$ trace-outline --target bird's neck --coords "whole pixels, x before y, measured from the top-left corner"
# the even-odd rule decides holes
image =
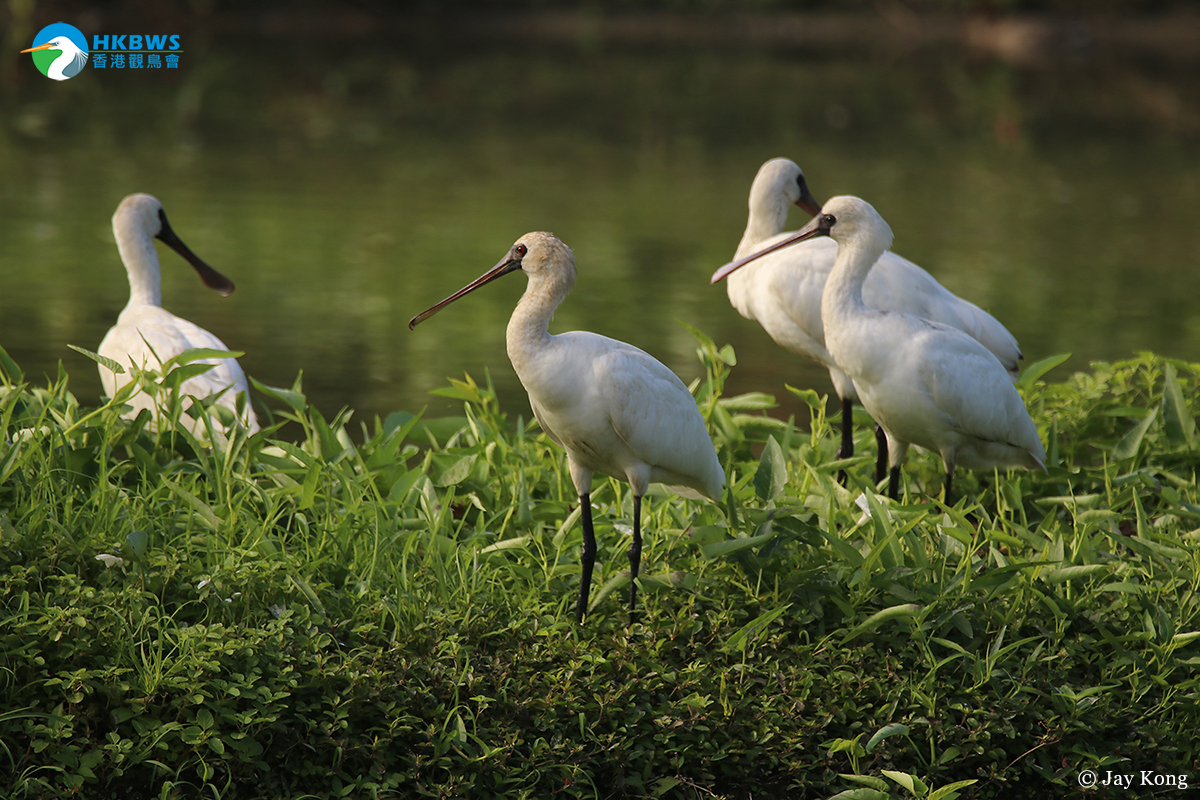
[[[509,356],[519,374],[526,359],[548,344],[552,336],[547,329],[556,309],[572,288],[565,282],[530,278],[527,288],[513,312],[506,330],[506,343]]]
[[[735,254],[735,260],[753,253],[760,243],[783,232],[787,222],[788,206],[782,203],[771,203],[759,200],[752,196],[749,208],[749,214],[746,228]]]
[[[130,304],[161,305],[161,277],[159,261],[152,239],[144,235],[137,235],[125,231],[115,230],[119,253],[126,267],[130,286]]]
[[[864,313],[867,308],[863,300],[862,291],[867,274],[885,251],[885,247],[860,240],[854,239],[844,242],[840,242],[836,261],[827,281],[822,296],[821,312],[823,323],[828,327],[831,321],[835,322]]]

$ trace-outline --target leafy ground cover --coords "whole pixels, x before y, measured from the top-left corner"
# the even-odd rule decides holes
[[[263,432],[208,448],[183,426],[122,420],[118,399],[92,409],[78,404],[64,374],[42,389],[0,350],[0,795],[8,798],[591,797],[750,798],[1060,797],[1077,790],[1080,772],[1151,773],[1171,791],[1200,782],[1197,434],[1193,417],[1200,366],[1145,354],[1047,383],[1055,358],[1030,366],[1020,384],[1049,450],[1049,474],[960,472],[952,507],[940,503],[940,464],[928,454],[909,457],[905,503],[891,504],[870,483],[872,434],[861,424],[863,456],[840,463],[824,397],[796,389],[812,410],[801,424],[771,418],[769,395],[722,396],[734,354],[695,332],[708,377],[693,387],[730,478],[731,494],[720,506],[654,493],[645,507],[644,605],[639,624],[627,628],[623,591],[632,506],[627,486],[605,479],[594,487],[599,552],[592,614],[582,629],[571,622],[579,571],[579,513],[563,457],[536,426],[501,410],[487,384],[453,380],[443,393],[464,401],[462,418],[427,420],[403,412],[361,423],[346,410],[328,420],[306,401],[301,388],[256,387],[275,413]],[[170,390],[175,363],[159,388],[168,420],[182,412]],[[846,489],[833,479],[844,465],[852,476]]]

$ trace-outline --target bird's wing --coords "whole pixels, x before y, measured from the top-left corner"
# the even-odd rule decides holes
[[[643,351],[628,345],[607,351],[595,360],[595,375],[614,430],[639,459],[658,471],[677,477],[681,484],[709,493],[719,489],[723,476],[710,438],[694,398],[679,378],[667,367]]]
[[[1002,364],[1013,380],[1017,377],[1021,355],[1017,340],[997,319],[976,305],[956,295],[941,284],[928,272],[907,259],[888,251],[882,256],[868,275],[863,288],[864,302],[870,307],[888,311],[896,311],[941,323],[964,332],[984,345]]]
[[[923,354],[921,377],[935,405],[953,421],[953,427],[961,432],[983,440],[1013,445],[1037,454],[1043,452],[1037,430],[1022,399],[999,360],[978,341],[958,330],[934,323],[928,323],[926,329],[913,338]]]

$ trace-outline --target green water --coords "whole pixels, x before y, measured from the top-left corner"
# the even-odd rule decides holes
[[[238,351],[247,373],[268,384],[289,385],[303,369],[305,389],[329,415],[345,404],[366,418],[400,409],[452,413],[457,404],[427,394],[451,376],[491,374],[513,416],[530,412],[504,351],[504,324],[525,283],[518,274],[486,287],[411,332],[406,320],[492,266],[526,230],[551,230],[574,248],[580,269],[576,290],[557,314],[552,330],[589,329],[639,345],[691,380],[700,369],[681,319],[736,347],[740,360],[729,389],[784,394],[783,383],[831,391],[826,374],[776,347],[755,323],[740,318],[707,276],[730,257],[743,229],[748,185],[763,160],[786,155],[801,164],[818,199],[849,192],[870,200],[893,225],[896,250],[927,268],[952,290],[988,309],[1013,331],[1030,361],[1068,350],[1076,356],[1054,374],[1144,349],[1200,361],[1200,96],[1192,63],[1091,59],[1020,68],[956,53],[901,57],[752,49],[457,46],[434,39],[289,43],[212,35],[191,45],[178,74],[87,70],[64,84],[45,80],[24,62],[0,101],[0,342],[33,377],[54,372],[61,358],[85,404],[99,397],[97,370],[67,344],[94,349],[127,300],[127,282],[111,236],[110,216],[123,195],[145,191],[160,197],[180,238],[239,285],[228,299],[205,290],[185,263],[163,247],[164,306],[216,333]]]

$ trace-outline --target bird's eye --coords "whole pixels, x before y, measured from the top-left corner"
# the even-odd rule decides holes
[[[822,214],[822,221],[825,227],[831,227],[836,224],[837,220],[835,216],[831,214]]]
[[[513,249],[514,254],[519,258],[523,257],[527,252],[527,247],[523,244],[516,244]]]

